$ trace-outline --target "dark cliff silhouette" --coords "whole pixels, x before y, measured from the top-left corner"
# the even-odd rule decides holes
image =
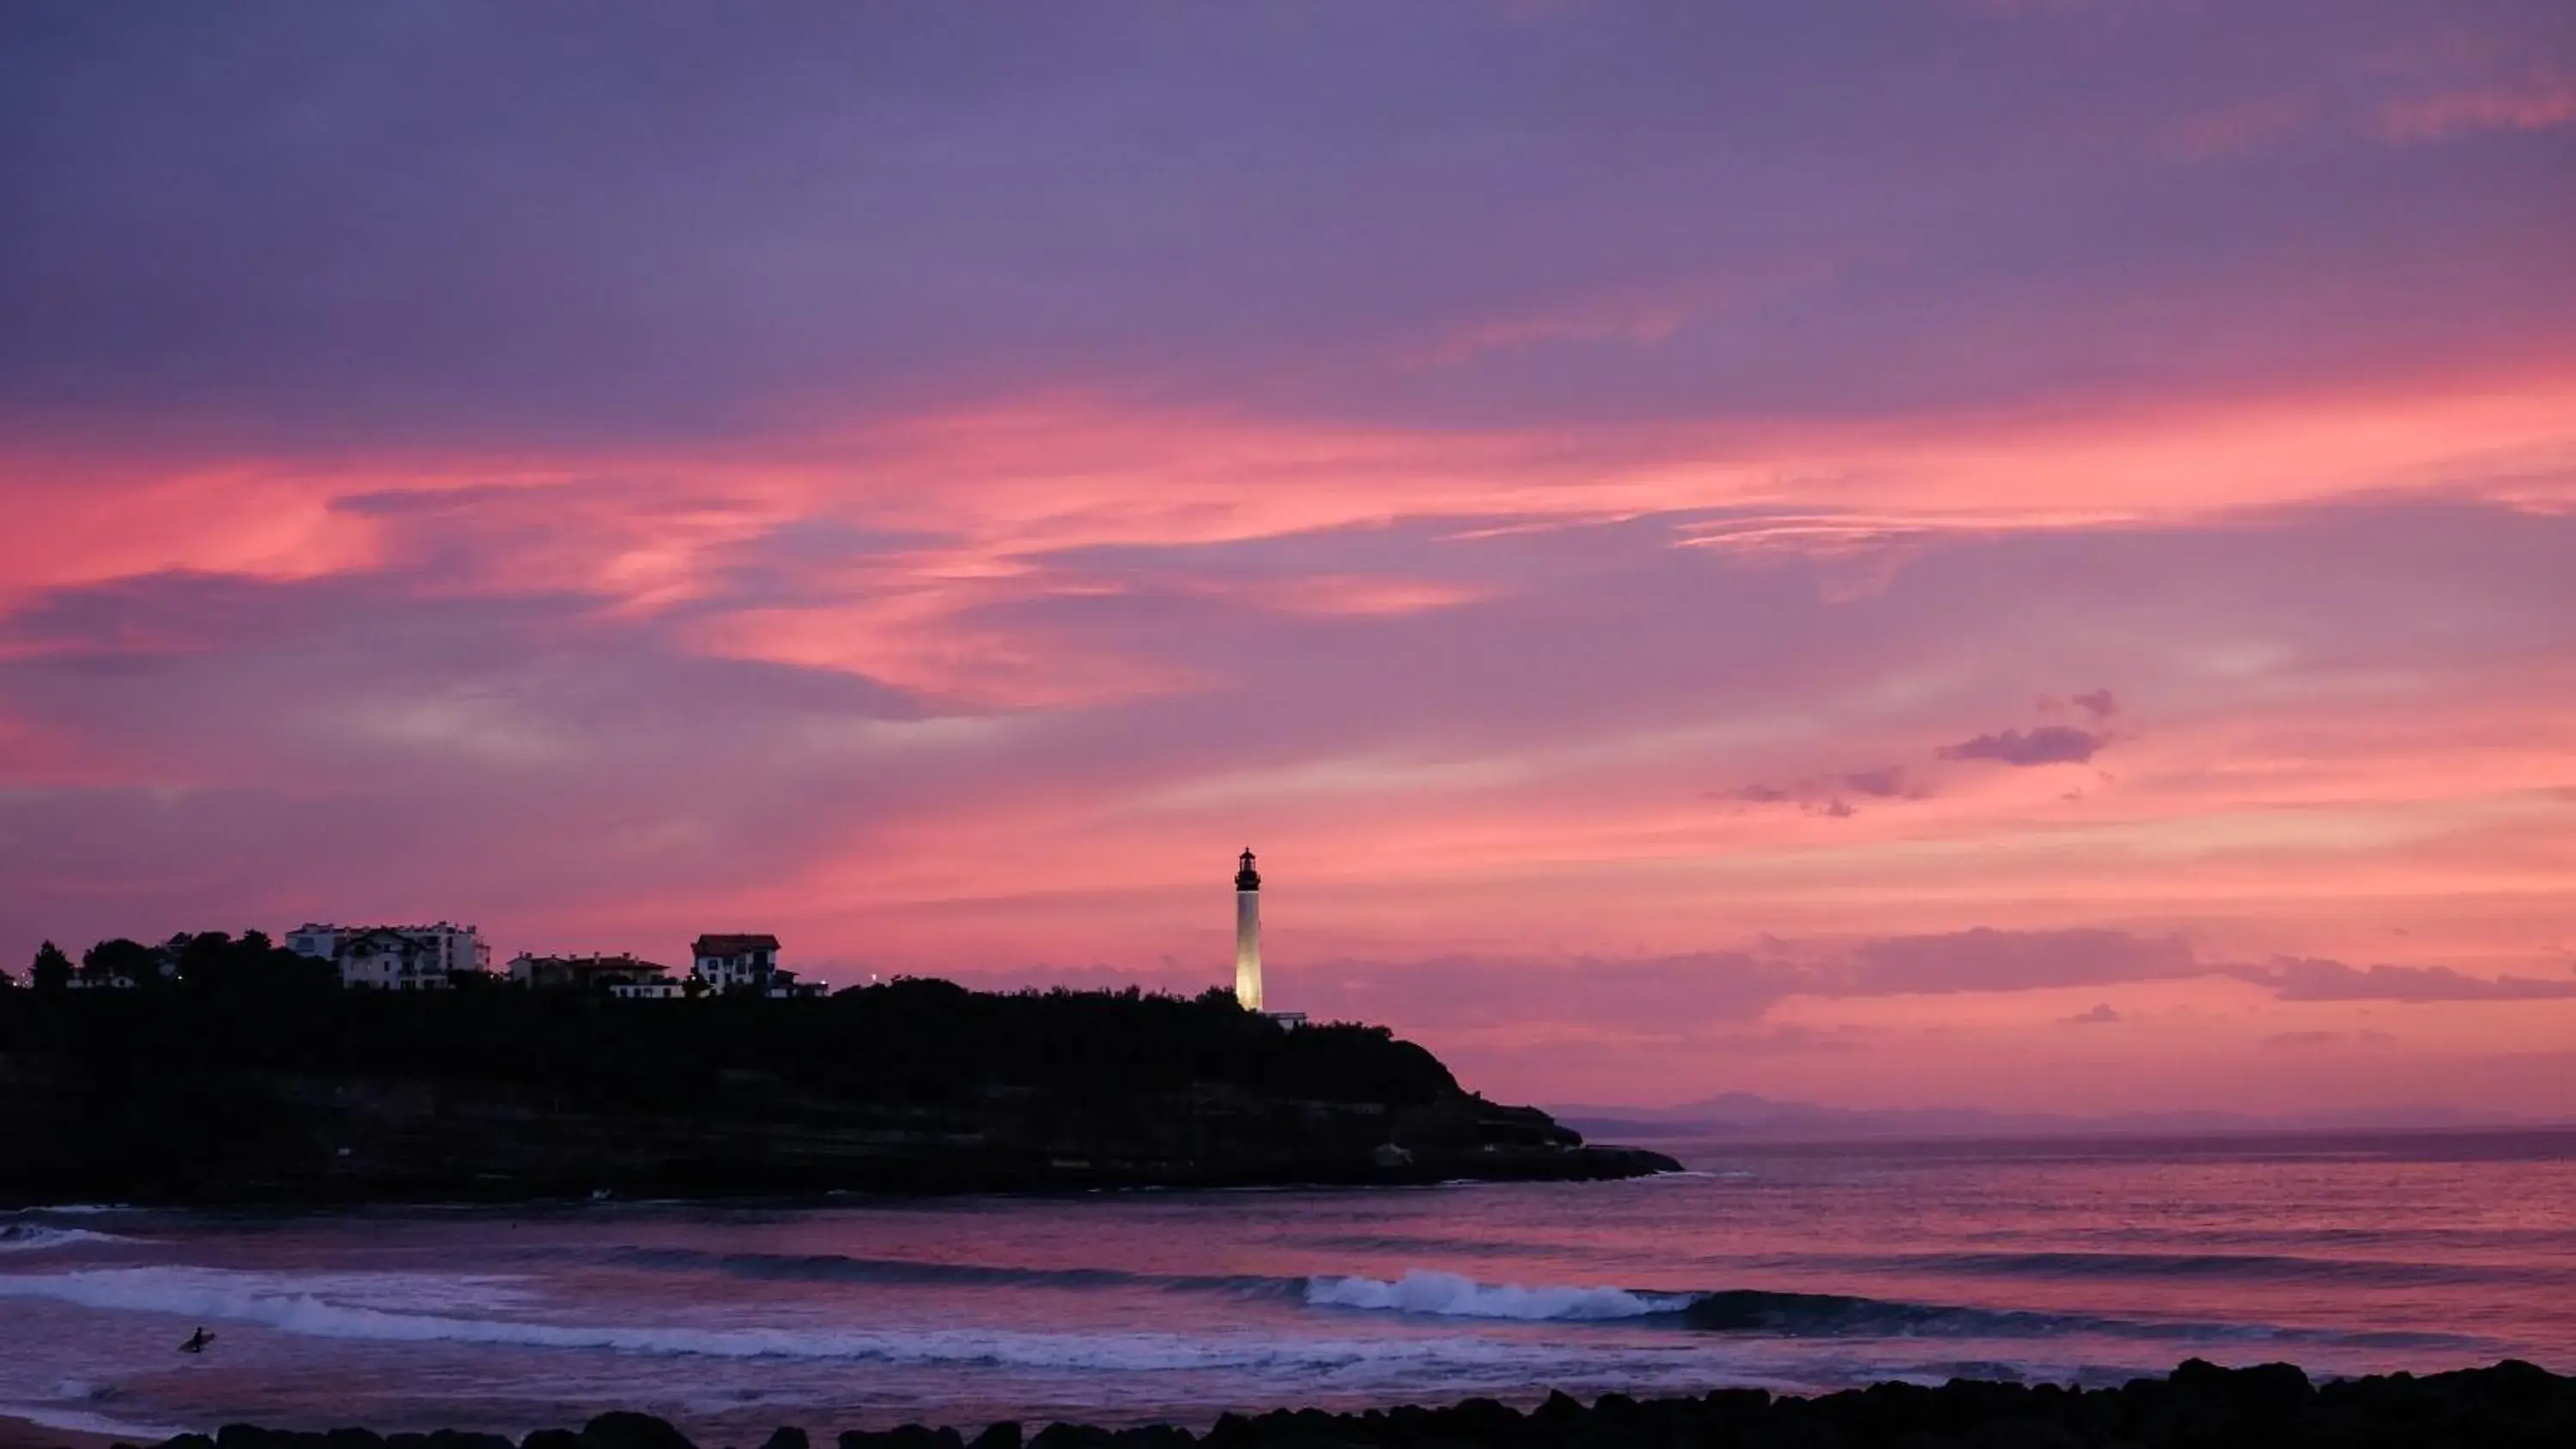
[[[918,1191],[1625,1176],[1674,1166],[1657,1154],[1590,1146],[1534,1109],[1497,1106],[1463,1090],[1432,1054],[1375,1026],[1281,1027],[1214,991],[1193,1000],[1128,992],[976,993],[942,980],[903,980],[811,1000],[630,1001],[485,983],[439,993],[343,991],[263,940],[205,946],[206,969],[135,987],[0,992],[0,1199],[174,1201],[485,1199],[618,1193],[665,1195],[789,1194],[836,1190]]]

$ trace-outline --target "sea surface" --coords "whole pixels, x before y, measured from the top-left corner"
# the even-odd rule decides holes
[[[320,1213],[182,1213],[91,1205],[0,1214],[0,1413],[141,1438],[242,1419],[281,1427],[484,1428],[516,1434],[620,1406],[662,1413],[712,1444],[752,1444],[779,1423],[826,1431],[920,1421],[974,1428],[995,1419],[1206,1423],[1225,1410],[1354,1406],[1756,1385],[1793,1390],[1968,1375],[2101,1384],[2164,1370],[2193,1354],[2230,1364],[2290,1359],[2321,1375],[2465,1366],[2513,1356],[2576,1371],[2576,1131],[2213,1140],[1790,1146],[1662,1141],[1692,1172],[1623,1183],[1171,1193],[719,1207],[615,1202],[537,1209],[419,1208]],[[1684,1306],[1718,1291],[1745,1328],[1692,1328]],[[175,1351],[200,1324],[217,1337],[202,1356]]]

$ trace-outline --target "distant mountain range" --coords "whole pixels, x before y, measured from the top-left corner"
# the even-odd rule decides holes
[[[1557,1120],[1594,1138],[1721,1137],[1764,1140],[1820,1140],[2245,1134],[2310,1131],[2429,1130],[2481,1127],[2509,1128],[2554,1125],[2535,1118],[2427,1104],[2285,1114],[2196,1111],[2086,1115],[1996,1112],[1969,1108],[1857,1109],[1775,1100],[1738,1091],[1666,1108],[1566,1105],[1551,1109]]]

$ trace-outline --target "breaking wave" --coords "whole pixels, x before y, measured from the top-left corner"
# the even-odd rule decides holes
[[[2033,1339],[2080,1333],[2143,1341],[2214,1339],[2338,1342],[2391,1347],[2465,1347],[2482,1341],[2458,1335],[2401,1332],[2345,1333],[2264,1326],[2142,1321],[2095,1315],[1941,1305],[1840,1295],[1741,1289],[1678,1291],[1612,1287],[1489,1283],[1441,1270],[1411,1269],[1390,1280],[1354,1274],[1287,1277],[1161,1273],[1079,1267],[1044,1268],[823,1254],[796,1255],[634,1248],[615,1253],[616,1261],[638,1266],[718,1272],[755,1279],[862,1283],[1039,1287],[1074,1291],[1136,1288],[1294,1301],[1312,1307],[1470,1321],[1659,1324],[1698,1332],[1770,1338],[1954,1338]]]
[[[1448,1272],[1413,1270],[1392,1281],[1360,1277],[1314,1277],[1306,1281],[1305,1302],[1313,1305],[1452,1317],[1540,1321],[1593,1321],[1638,1318],[1683,1312],[1693,1304],[1700,1295],[1651,1293],[1604,1287],[1532,1287],[1486,1284]]]
[[[173,1265],[0,1274],[0,1300],[46,1300],[95,1309],[166,1315],[184,1322],[249,1324],[305,1337],[389,1343],[437,1342],[735,1359],[840,1360],[919,1365],[972,1364],[1047,1370],[1334,1369],[1393,1366],[1416,1358],[1461,1366],[1506,1362],[1541,1347],[1524,1339],[1306,1339],[1262,1330],[1221,1337],[1150,1332],[1067,1332],[1036,1328],[841,1329],[749,1323],[564,1322],[546,1318],[526,1279],[495,1275],[268,1272]],[[2481,1341],[2452,1335],[2142,1321],[2088,1315],[1920,1304],[1852,1296],[1745,1290],[1678,1292],[1587,1286],[1494,1284],[1447,1272],[1416,1268],[1395,1278],[1147,1275],[961,1266],[825,1256],[710,1254],[702,1257],[728,1271],[799,1277],[1055,1283],[1078,1287],[1114,1282],[1270,1296],[1315,1308],[1398,1314],[1451,1321],[1636,1325],[1757,1339],[2041,1339],[2083,1334],[2139,1341],[2222,1340],[2459,1349]]]
[[[861,1331],[765,1326],[712,1327],[641,1324],[576,1324],[442,1312],[405,1312],[375,1305],[400,1300],[421,1287],[413,1275],[290,1275],[215,1269],[139,1268],[0,1277],[0,1298],[45,1299],[97,1308],[163,1313],[187,1321],[254,1324],[282,1332],[318,1338],[404,1343],[442,1342],[742,1359],[846,1360],[906,1364],[964,1364],[1060,1370],[1134,1371],[1280,1368],[1329,1370],[1415,1359],[1440,1363],[1508,1362],[1528,1355],[1512,1346],[1457,1339],[1393,1344],[1366,1339],[1285,1341],[1264,1333],[1217,1339],[1202,1335],[959,1329]],[[461,1306],[478,1295],[474,1280],[458,1280],[432,1296]]]
[[[2107,1323],[2048,1314],[1930,1306],[1850,1296],[1749,1290],[1670,1292],[1598,1286],[1532,1286],[1484,1283],[1450,1272],[1415,1269],[1391,1281],[1358,1276],[1309,1278],[1303,1297],[1309,1305],[1445,1317],[1533,1321],[1669,1320],[1675,1326],[1705,1331],[1784,1337],[1859,1337],[1937,1335],[2026,1336],[2079,1328],[2101,1330]]]
[[[58,1227],[36,1223],[0,1223],[0,1253],[20,1253],[67,1247],[82,1243],[117,1243],[135,1241],[121,1236],[77,1228]]]
[[[81,1434],[108,1437],[131,1443],[158,1443],[186,1431],[180,1426],[154,1422],[139,1422],[107,1417],[90,1410],[70,1408],[50,1403],[24,1403],[0,1401],[0,1416],[22,1419],[41,1427]]]
[[[2354,1333],[2266,1326],[2140,1321],[2093,1315],[1934,1305],[1851,1296],[1740,1289],[1688,1292],[1592,1287],[1493,1285],[1445,1272],[1413,1270],[1392,1281],[1360,1277],[1318,1277],[1308,1280],[1304,1300],[1311,1305],[1457,1318],[1572,1322],[1649,1321],[1705,1333],[1771,1338],[1930,1338],[2041,1339],[2077,1333],[2146,1341],[2225,1339],[2363,1344],[2382,1347],[2453,1348],[2477,1346],[2481,1340],[2460,1335],[2390,1331]]]

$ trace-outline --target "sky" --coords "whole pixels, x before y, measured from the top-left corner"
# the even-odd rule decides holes
[[[107,936],[436,918],[476,923],[497,954],[604,950],[678,962],[699,931],[772,930],[808,976],[1197,989],[1230,983],[1233,855],[1260,852],[1271,1006],[1389,1024],[1501,1099],[1663,1105],[1734,1090],[1853,1106],[2306,1112],[2416,1103],[2576,1119],[2576,11],[2560,1],[1582,3],[915,5],[95,4],[0,10],[0,966]]]

